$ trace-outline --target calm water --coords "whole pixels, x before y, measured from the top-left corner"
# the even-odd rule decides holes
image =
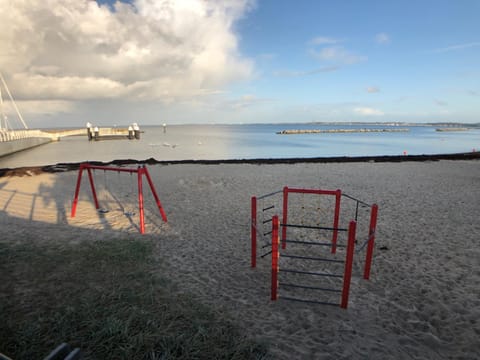
[[[279,135],[275,132],[287,129],[308,129],[387,128],[381,125],[376,126],[354,125],[324,126],[312,124],[256,124],[254,125],[175,125],[167,126],[165,134],[162,126],[141,128],[144,132],[140,140],[112,140],[89,142],[85,136],[64,138],[58,142],[52,143],[12,155],[0,158],[0,168],[49,165],[59,163],[90,161],[111,161],[117,159],[127,159],[144,160],[152,157],[158,160],[215,159],[242,159],[265,158],[356,156],[389,155],[401,155],[405,152],[410,155],[467,152],[480,149],[480,128],[462,132],[437,132],[434,127],[428,126],[398,127],[409,128],[410,132],[388,133],[356,133]]]

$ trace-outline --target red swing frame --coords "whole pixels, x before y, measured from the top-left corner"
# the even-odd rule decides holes
[[[156,191],[148,170],[145,165],[138,166],[136,169],[117,167],[102,166],[92,165],[88,163],[82,163],[80,166],[76,186],[74,198],[71,213],[71,218],[75,217],[79,194],[83,171],[86,170],[88,174],[89,181],[96,209],[99,209],[99,205],[96,192],[92,170],[116,171],[120,172],[137,173],[138,189],[139,214],[140,220],[140,233],[145,234],[144,208],[143,191],[143,176],[145,175],[151,190],[152,194],[154,197],[162,218],[164,222],[167,222],[167,218]]]

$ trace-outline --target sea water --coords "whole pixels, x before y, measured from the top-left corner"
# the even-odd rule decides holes
[[[187,125],[147,126],[141,128],[142,132],[140,140],[114,140],[88,141],[87,136],[66,137],[58,141],[0,158],[0,168],[12,168],[28,166],[38,166],[87,161],[101,161],[106,162],[118,159],[146,160],[152,158],[159,160],[198,160],[280,158],[301,158],[347,156],[351,157],[362,156],[440,154],[476,151],[480,150],[480,129],[475,128],[464,131],[439,132],[432,126],[341,125],[297,124],[249,124],[247,125]],[[409,129],[404,132],[374,132],[301,134],[281,135],[276,132],[291,129],[323,129],[358,129]]]

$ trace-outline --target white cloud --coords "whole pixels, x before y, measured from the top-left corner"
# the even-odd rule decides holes
[[[236,99],[229,101],[221,106],[224,107],[223,105],[227,105],[227,107],[232,109],[235,110],[240,110],[246,108],[271,102],[273,100],[266,98],[260,98],[254,95],[250,94],[246,94]]]
[[[283,77],[300,77],[313,75],[337,71],[340,68],[337,66],[325,66],[327,67],[322,67],[310,70],[302,71],[290,71],[292,70],[277,71],[273,72],[274,76]]]
[[[369,93],[376,93],[380,92],[380,89],[378,87],[374,86],[369,86],[371,87],[367,87],[366,91]]]
[[[252,0],[233,0],[226,2],[208,2],[201,0],[164,1],[136,0],[131,4],[116,2],[112,11],[107,5],[99,6],[95,1],[79,0],[38,0],[20,1],[0,0],[0,12],[0,68],[16,98],[33,100],[44,99],[57,99],[70,100],[104,98],[151,99],[162,100],[181,98],[217,92],[231,82],[248,79],[253,75],[253,62],[239,54],[237,38],[232,25],[252,7]]]
[[[480,46],[480,42],[473,42],[471,43],[459,44],[441,48],[435,49],[432,51],[436,53],[441,53],[455,51],[461,50],[469,48],[476,47]]]
[[[318,50],[313,48],[310,52],[314,57],[320,60],[325,61],[343,64],[352,64],[361,62],[367,60],[367,57],[355,54],[346,49],[342,46],[331,46],[327,47],[324,47]]]
[[[436,105],[440,106],[444,107],[442,106],[447,106],[448,104],[447,102],[442,100],[436,99],[434,100],[436,101],[434,101]]]
[[[388,34],[384,33],[379,33],[375,35],[375,39],[376,43],[381,44],[389,44],[391,41],[390,37]]]
[[[380,116],[385,115],[383,114],[385,113],[380,110],[374,108],[366,107],[356,107],[358,108],[354,108],[354,112],[359,115],[366,116]]]
[[[343,42],[344,40],[328,37],[320,36],[315,38],[310,41],[310,44],[315,45],[337,44]]]

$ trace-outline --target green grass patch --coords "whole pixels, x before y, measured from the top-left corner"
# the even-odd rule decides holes
[[[86,241],[57,247],[53,244],[39,245],[32,243],[10,244],[0,243],[0,312],[2,319],[0,330],[0,351],[14,359],[41,359],[62,342],[81,348],[85,359],[261,359],[267,357],[265,346],[249,340],[222,314],[194,301],[190,296],[180,293],[175,285],[158,275],[158,270],[154,272],[153,243],[149,240]]]

